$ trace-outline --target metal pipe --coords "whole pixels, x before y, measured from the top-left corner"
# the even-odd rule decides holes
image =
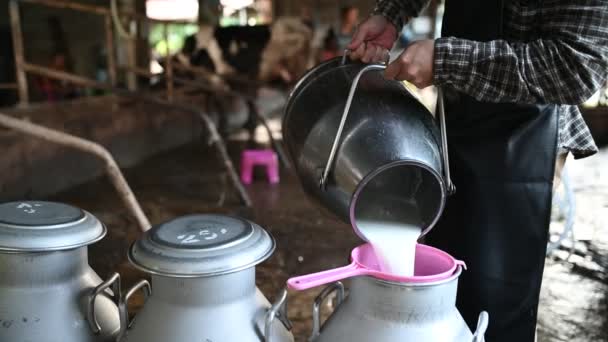
[[[254,101],[248,100],[247,103],[251,114],[252,114],[260,121],[267,132],[271,144],[275,149],[283,165],[287,169],[291,169],[291,165],[288,158],[287,158],[283,149],[281,145],[273,138],[272,131],[265,117],[260,114],[257,106]]]
[[[244,99],[248,106],[250,113],[260,121],[267,132],[272,146],[274,147],[277,152],[279,158],[286,169],[291,169],[291,165],[282,147],[274,138],[266,118],[260,114],[254,99],[253,97],[228,89],[219,89],[206,83],[194,80],[190,80],[178,77],[174,77],[173,80],[178,83],[198,88],[204,91],[217,95],[222,95],[240,97]],[[158,75],[165,76],[162,73]],[[167,79],[166,82],[170,82]]]
[[[106,172],[117,191],[119,196],[133,216],[142,231],[148,230],[151,226],[149,221],[111,154],[101,145],[91,141],[26,121],[14,118],[0,112],[0,125],[10,128],[19,132],[45,140],[54,143],[74,148],[87,153],[95,155],[104,162]]]
[[[175,64],[173,68],[177,69],[206,77],[212,78],[216,77],[224,81],[237,83],[239,84],[256,88],[262,87],[275,88],[275,87],[265,82],[260,81],[237,75],[233,75],[227,74],[221,75],[206,69],[207,68],[196,66],[179,64]]]
[[[248,194],[244,188],[229,156],[223,139],[218,133],[215,125],[208,115],[197,108],[192,106],[176,104],[151,96],[145,96],[135,92],[111,86],[105,83],[100,82],[68,73],[32,64],[25,64],[24,69],[32,73],[56,79],[68,81],[83,86],[108,90],[118,95],[132,98],[168,108],[179,110],[191,113],[199,116],[202,120],[211,137],[211,142],[214,143],[222,159],[234,186],[238,192],[242,201],[246,206],[250,207],[252,203]]]
[[[223,140],[217,130],[215,125],[211,119],[206,115],[199,111],[199,116],[207,126],[208,129],[211,136],[210,141],[216,145],[221,157],[223,159],[225,168],[228,170],[228,174],[234,186],[239,193],[242,200],[247,207],[251,207],[252,203],[250,198],[246,190],[241,182],[239,177],[233,164],[230,158]]]
[[[19,3],[15,0],[11,0],[9,4],[9,8],[11,28],[16,70],[16,75],[20,104],[25,105],[29,103],[29,98],[27,76],[23,67],[25,62],[23,42],[23,37],[21,27],[21,19],[19,9]]]

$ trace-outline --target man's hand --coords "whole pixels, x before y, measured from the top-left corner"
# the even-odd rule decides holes
[[[388,55],[388,52],[392,47],[397,37],[397,30],[394,25],[390,23],[387,19],[380,15],[374,15],[363,22],[357,29],[351,42],[348,47],[351,51],[350,59],[357,60],[361,59],[365,63],[385,61]]]
[[[406,80],[421,89],[429,86],[433,84],[434,50],[434,41],[428,39],[414,42],[408,46],[400,56],[388,66],[385,72],[386,79]]]

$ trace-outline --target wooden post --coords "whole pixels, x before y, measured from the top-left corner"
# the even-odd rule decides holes
[[[24,62],[25,61],[23,43],[23,37],[21,29],[21,21],[19,9],[19,6],[16,0],[10,0],[9,7],[11,26],[12,36],[14,51],[17,85],[18,83],[18,92],[20,101],[20,105],[27,105],[29,102],[28,85],[26,72],[23,68]]]
[[[168,25],[170,24],[165,23],[163,27],[164,33],[164,38],[166,45],[165,63],[166,71],[167,94],[167,98],[169,102],[173,102],[173,90],[174,86],[173,81],[173,70],[171,54],[169,43],[169,32]]]
[[[107,67],[109,79],[110,83],[113,87],[117,85],[117,71],[115,55],[114,43],[113,24],[112,19],[110,15],[105,15],[104,18],[105,23],[106,43],[107,63]]]

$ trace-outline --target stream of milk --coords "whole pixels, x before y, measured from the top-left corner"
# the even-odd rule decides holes
[[[421,228],[417,225],[402,223],[374,221],[372,220],[360,220],[357,225],[360,231],[364,234],[368,241],[372,246],[378,260],[381,271],[387,273],[402,276],[414,276],[414,271],[416,248],[417,241],[421,233]]]
[[[371,245],[378,260],[381,272],[402,276],[413,276],[417,241],[421,234],[422,222],[420,218],[420,212],[416,204],[397,198],[382,196],[382,200],[367,201],[360,204],[356,222],[359,231]]]

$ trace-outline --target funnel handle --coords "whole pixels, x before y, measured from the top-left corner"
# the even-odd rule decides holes
[[[451,179],[449,159],[448,153],[447,136],[445,119],[445,115],[444,100],[443,91],[441,87],[437,87],[438,94],[437,103],[437,110],[440,128],[441,140],[441,146],[443,161],[444,174],[448,196],[455,193],[456,189]]]
[[[290,278],[287,282],[289,289],[300,291],[324,285],[352,277],[359,276],[367,274],[366,270],[359,267],[354,263],[343,267],[296,277]]]
[[[333,292],[337,291],[337,300],[336,307],[341,305],[345,298],[345,292],[344,285],[340,282],[335,282],[324,289],[316,298],[313,304],[313,324],[312,333],[309,339],[308,338],[309,342],[313,342],[320,334],[321,326],[320,310],[323,303],[329,296]]]
[[[485,334],[489,324],[489,314],[485,311],[484,311],[480,313],[478,320],[476,332],[474,333],[472,342],[484,342],[485,340]]]

